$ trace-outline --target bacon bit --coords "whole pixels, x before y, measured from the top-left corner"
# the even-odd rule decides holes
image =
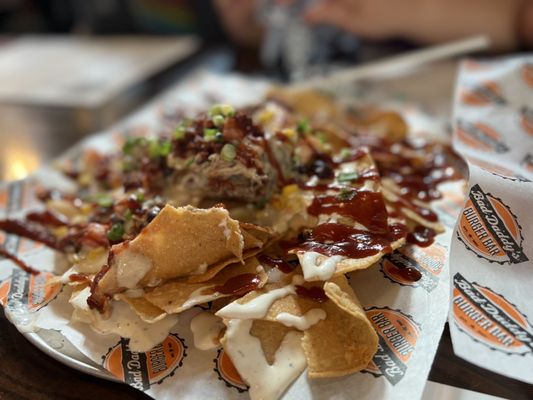
[[[110,269],[109,261],[108,259],[108,264],[104,265],[100,271],[96,274],[91,284],[90,290],[91,294],[87,299],[87,303],[90,309],[95,309],[102,313],[104,312],[105,305],[110,297],[102,291],[102,290],[98,285],[100,281]],[[111,251],[110,255],[113,253]]]
[[[69,280],[72,282],[79,282],[83,283],[84,282],[89,283],[91,282],[87,274],[83,273],[74,273],[70,275],[69,276]]]
[[[16,256],[7,251],[1,244],[0,246],[0,255],[12,261],[19,267],[24,270],[24,271],[33,275],[37,275],[40,274],[40,271],[33,268],[28,265],[23,261]]]
[[[98,223],[89,223],[79,239],[79,243],[86,245],[90,247],[106,247],[106,248],[110,246],[109,241],[107,237],[107,231],[106,226]]]

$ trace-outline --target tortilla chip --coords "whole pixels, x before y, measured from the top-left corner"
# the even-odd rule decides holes
[[[209,302],[219,298],[231,296],[217,292],[213,290],[216,286],[222,285],[229,279],[242,274],[258,274],[260,278],[259,288],[267,282],[267,275],[259,264],[257,259],[254,257],[248,259],[244,265],[238,263],[230,265],[210,280],[202,283],[191,283],[180,281],[171,281],[153,289],[148,289],[144,297],[149,302],[168,313],[178,313],[195,305]]]
[[[129,297],[125,295],[121,294],[117,296],[117,300],[125,301],[137,315],[144,321],[149,323],[153,323],[158,321],[164,318],[168,314],[158,307],[149,302],[143,297]]]
[[[239,222],[230,218],[227,210],[215,207],[208,209],[197,209],[191,206],[176,208],[167,204],[152,222],[132,241],[113,246],[112,250],[114,255],[110,270],[104,275],[99,284],[104,293],[113,294],[127,288],[154,286],[166,280],[197,274],[202,275],[210,265],[226,262],[225,265],[237,261],[243,261],[244,240],[239,226]]]
[[[273,364],[275,360],[275,355],[281,344],[286,334],[293,329],[292,329],[281,324],[281,323],[263,320],[254,320],[250,333],[251,335],[256,337],[260,340],[262,349],[269,365]]]
[[[377,350],[378,337],[348,282],[344,276],[339,276],[324,284],[324,291],[330,300],[319,305],[326,311],[327,317],[304,331],[304,337],[302,343],[308,364],[308,377],[313,378],[322,378],[344,376],[364,369],[368,364]]]
[[[269,240],[270,241],[273,237],[273,231],[267,228],[252,224],[244,223],[240,223],[241,231],[244,242],[244,251],[242,257],[245,260],[259,253]],[[204,273],[199,275],[192,275],[184,279],[185,282],[192,283],[198,283],[205,282],[211,279],[227,266],[238,261],[237,259],[233,258],[234,259],[229,259],[212,266]]]

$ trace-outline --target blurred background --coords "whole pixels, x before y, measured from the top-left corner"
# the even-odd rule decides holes
[[[0,181],[20,179],[62,152],[88,133],[107,127],[196,69],[207,68],[221,73],[238,72],[264,76],[284,82],[303,80],[417,48],[481,34],[491,38],[491,52],[515,52],[531,47],[533,22],[532,0],[524,0],[90,0],[0,0]]]

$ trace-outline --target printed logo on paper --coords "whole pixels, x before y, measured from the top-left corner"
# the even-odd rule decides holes
[[[131,386],[139,390],[145,391],[155,384],[159,384],[165,379],[172,375],[177,368],[182,366],[182,362],[186,354],[187,347],[182,339],[176,334],[170,334],[163,342],[147,352],[134,352],[129,349],[129,340],[123,338],[113,347],[108,352],[103,358],[103,367],[119,379]]]
[[[457,273],[454,277],[453,300],[453,311],[454,321],[461,330],[473,339],[491,348],[511,355],[516,354],[522,355],[533,351],[533,329],[523,314],[511,303],[501,295],[496,293],[489,288],[481,286],[474,282],[467,281],[461,274]]]
[[[484,192],[477,183],[471,189],[464,209],[460,218],[457,233],[459,239],[467,248],[478,256],[489,261],[504,264],[518,264],[529,260],[525,254],[522,247],[523,238],[517,218],[503,202],[489,193]]]
[[[521,73],[522,78],[526,84],[532,88],[533,88],[533,63],[525,63],[522,68]]]
[[[489,126],[483,123],[472,123],[459,119],[457,122],[457,127],[456,136],[458,140],[468,147],[481,151],[495,153],[504,153],[509,151],[509,147],[503,142],[502,135]]]
[[[379,336],[378,349],[371,362],[364,371],[372,374],[377,377],[384,376],[393,386],[401,381],[407,371],[408,363],[411,358],[416,346],[417,341],[420,335],[420,329],[417,323],[409,316],[397,310],[393,310],[386,307],[382,308],[374,307],[366,310],[367,316],[372,323]]]
[[[53,279],[58,278],[54,274],[47,272],[42,272],[37,275],[30,274],[18,269],[14,269],[10,278],[0,283],[0,304],[5,307],[11,310],[24,310],[34,312],[44,307],[57,297],[61,290],[62,286],[60,282],[53,282]]]
[[[530,180],[510,169],[504,166],[503,166],[475,158],[471,157],[468,157],[468,161],[472,164],[477,166],[486,171],[492,174],[508,180],[524,182],[530,182]]]
[[[495,82],[491,81],[487,81],[480,84],[468,87],[463,89],[460,94],[460,99],[462,103],[472,106],[499,105],[504,105],[508,102],[503,97],[501,87]]]
[[[219,380],[223,381],[227,387],[236,389],[240,393],[248,391],[248,387],[239,374],[230,358],[224,351],[221,347],[217,352],[217,357],[213,360],[215,365],[214,370],[217,375]]]
[[[530,135],[533,136],[533,108],[525,106],[521,108],[520,113],[520,122],[522,127],[524,131],[525,132]]]
[[[433,291],[438,285],[439,281],[439,276],[442,271],[446,257],[446,248],[435,242],[432,246],[424,248],[413,246],[408,246],[402,249],[398,250],[383,258],[381,262],[381,270],[385,276],[393,282],[403,286],[420,287],[429,292]]]

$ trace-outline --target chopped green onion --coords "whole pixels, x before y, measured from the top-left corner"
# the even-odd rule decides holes
[[[125,142],[122,149],[124,154],[130,154],[133,150],[135,148],[139,146],[143,147],[144,146],[146,145],[146,139],[143,137],[128,137]]]
[[[224,124],[225,120],[224,116],[220,115],[216,115],[212,117],[212,121],[213,123],[216,127],[220,127]]]
[[[297,130],[298,132],[303,134],[307,134],[311,132],[311,127],[308,120],[306,119],[302,119],[298,122],[297,126]]]
[[[344,201],[348,201],[353,200],[356,194],[356,192],[357,191],[346,188],[342,188],[337,197],[341,200]]]
[[[205,128],[203,132],[204,132],[204,140],[207,141],[214,141],[220,138],[221,138],[221,136],[220,132],[216,129]]]
[[[351,156],[352,152],[353,151],[349,148],[343,148],[340,153],[341,158],[344,159],[345,159]]]
[[[320,131],[316,133],[316,136],[322,144],[326,144],[328,142],[326,133]]]
[[[253,203],[253,204],[256,209],[264,209],[268,202],[268,199],[266,198],[262,198]]]
[[[337,181],[340,182],[350,182],[358,179],[360,175],[355,172],[348,172],[346,173],[340,173],[337,178]]]
[[[186,133],[186,129],[184,125],[182,124],[180,124],[175,130],[174,134],[174,138],[178,140],[181,140],[185,138]]]
[[[220,111],[222,115],[226,117],[230,117],[234,115],[235,114],[235,110],[231,105],[225,104],[221,104],[220,107]]]
[[[168,155],[170,153],[171,149],[171,142],[168,140],[163,139],[157,140],[159,139],[154,139],[149,142],[149,154],[150,158],[164,157]]]
[[[94,201],[101,207],[108,208],[112,206],[114,202],[112,197],[110,195],[103,193],[94,196]]]
[[[144,193],[142,192],[137,192],[136,194],[135,192],[135,197],[137,201],[141,203],[144,202],[145,198]]]
[[[209,116],[213,117],[213,116],[217,115],[221,115],[221,111],[220,104],[213,104],[215,105],[211,106],[208,112]]]
[[[122,223],[115,223],[117,224],[113,224],[111,228],[107,234],[107,238],[112,242],[116,242],[121,240],[125,232],[124,227]]]
[[[221,152],[221,158],[225,161],[232,161],[235,159],[236,155],[236,149],[234,145],[228,143],[223,146]]]
[[[212,117],[219,115],[226,117],[232,116],[236,113],[235,112],[234,108],[230,105],[226,104],[216,104],[210,107],[208,114]]]
[[[123,216],[126,221],[130,221],[132,219],[133,215],[132,211],[128,208],[127,207],[126,211],[125,211]]]

